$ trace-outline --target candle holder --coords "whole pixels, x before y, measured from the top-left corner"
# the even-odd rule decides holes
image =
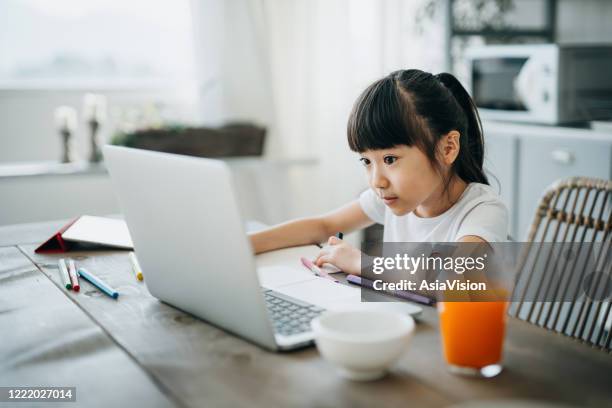
[[[60,128],[60,136],[61,134],[63,144],[62,148],[62,152],[61,163],[70,163],[76,161],[76,157],[74,148],[74,144],[72,138],[72,133],[70,129],[66,128]]]
[[[106,116],[106,98],[104,95],[89,93],[84,96],[84,111],[83,113],[90,132],[90,149],[89,162],[96,163],[102,161],[102,154],[100,148],[100,140],[99,129]]]
[[[77,159],[73,141],[73,136],[77,126],[77,114],[75,109],[69,106],[61,106],[55,109],[55,119],[57,127],[58,127],[62,142],[62,148],[61,163],[67,163],[73,162]]]
[[[88,122],[90,133],[90,151],[89,162],[94,163],[99,163],[102,159],[102,154],[100,148],[100,144],[98,132],[100,124],[96,118],[91,118]]]

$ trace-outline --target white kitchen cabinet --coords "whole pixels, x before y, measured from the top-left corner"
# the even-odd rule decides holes
[[[510,216],[510,221],[509,232],[512,237],[516,237],[516,203],[513,201],[516,196],[517,180],[516,174],[518,147],[518,140],[514,135],[498,134],[494,138],[486,138],[485,143],[485,158],[484,165],[490,184],[496,192],[500,194],[501,198],[508,208]]]
[[[518,193],[521,198],[518,208],[518,220],[520,237],[526,238],[526,234],[533,217],[540,197],[547,187],[555,180],[578,176],[609,179],[612,148],[612,143],[603,141],[572,139],[557,139],[549,137],[523,137],[520,142],[519,153],[520,161],[518,171],[519,189]]]
[[[510,232],[514,239],[521,241],[525,240],[528,229],[541,196],[548,186],[557,180],[575,176],[594,177],[609,180],[612,176],[612,134],[608,134],[584,129],[544,126],[522,125],[498,122],[488,122],[484,123],[485,134],[486,158],[485,165],[501,182],[501,197],[509,207],[511,222]],[[495,188],[495,182],[492,178],[491,183]]]

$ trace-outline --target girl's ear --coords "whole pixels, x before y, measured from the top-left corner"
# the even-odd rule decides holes
[[[457,130],[453,130],[446,134],[442,136],[438,143],[440,156],[444,164],[449,166],[453,164],[459,154],[460,148],[460,134]]]

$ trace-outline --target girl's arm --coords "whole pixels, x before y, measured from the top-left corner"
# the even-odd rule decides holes
[[[338,232],[350,233],[355,230],[374,224],[361,208],[360,203],[356,200],[348,204],[322,216],[303,218],[286,222],[255,233],[249,234],[253,249],[256,254],[286,247],[320,243],[326,241],[328,237]]]

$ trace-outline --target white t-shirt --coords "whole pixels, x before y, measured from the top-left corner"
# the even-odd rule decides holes
[[[371,220],[384,226],[383,242],[455,242],[466,235],[473,235],[478,236],[488,242],[507,242],[508,230],[508,210],[499,197],[490,186],[479,183],[470,183],[455,204],[445,212],[437,216],[429,218],[420,218],[412,212],[402,216],[396,216],[392,212],[376,194],[371,188],[360,195],[359,200],[362,209]]]

